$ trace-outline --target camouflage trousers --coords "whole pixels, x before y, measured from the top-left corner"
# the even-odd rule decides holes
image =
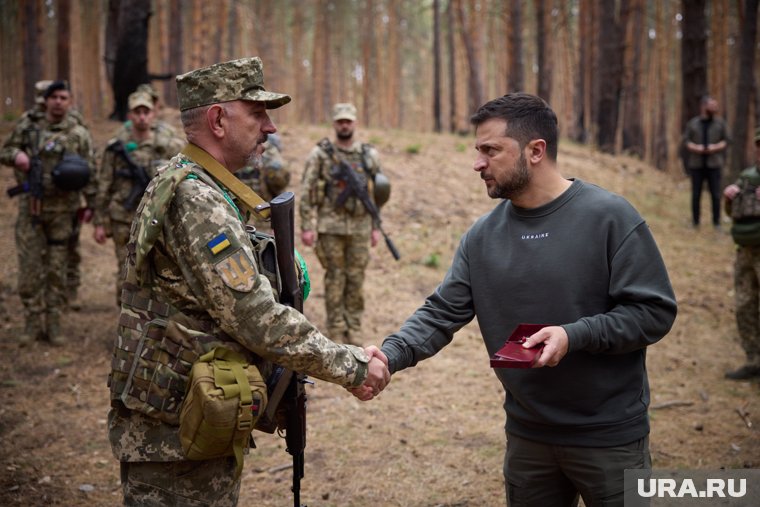
[[[73,230],[71,213],[43,211],[39,217],[31,217],[27,206],[20,205],[15,230],[15,236],[18,261],[18,292],[23,305],[27,325],[40,328],[42,314],[57,317],[65,306],[66,274],[68,259],[68,242]]]
[[[363,286],[365,273],[369,260],[369,234],[341,235],[319,233],[315,251],[325,271],[325,297],[327,334],[333,341],[359,344],[364,341],[361,335],[361,320],[364,308]]]
[[[121,292],[123,281],[123,272],[127,256],[127,246],[129,239],[131,224],[111,221],[111,232],[117,261],[116,282],[116,303],[119,307],[121,303]]]
[[[233,507],[237,505],[241,483],[239,478],[235,479],[235,457],[226,457],[211,460],[193,461],[151,462],[121,462],[121,480],[125,506],[154,507]]]
[[[739,246],[736,254],[734,276],[735,288],[736,320],[741,344],[746,353],[749,364],[760,365],[760,246]]]

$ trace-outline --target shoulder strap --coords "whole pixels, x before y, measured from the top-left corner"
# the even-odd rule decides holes
[[[265,219],[269,218],[270,211],[268,202],[262,198],[237,178],[203,149],[189,142],[180,152],[193,160],[200,165],[234,194],[253,212]]]

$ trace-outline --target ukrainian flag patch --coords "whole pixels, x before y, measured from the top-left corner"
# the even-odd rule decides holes
[[[230,246],[230,242],[226,235],[227,234],[222,233],[211,240],[207,243],[207,247],[210,249],[211,253],[215,255],[221,252]]]

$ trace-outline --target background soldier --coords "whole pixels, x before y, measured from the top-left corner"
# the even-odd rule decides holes
[[[361,319],[364,307],[363,286],[365,272],[369,259],[369,244],[373,247],[377,244],[380,234],[367,211],[355,196],[349,196],[341,207],[336,202],[346,186],[329,156],[322,147],[316,146],[309,155],[305,165],[300,204],[300,212],[303,243],[308,246],[316,245],[316,253],[325,271],[325,300],[328,334],[334,340],[355,343],[363,341],[361,334]],[[333,122],[336,138],[333,148],[338,157],[346,161],[367,185],[369,196],[373,195],[372,186],[375,177],[381,170],[378,153],[375,149],[354,139],[356,123],[356,109],[352,104],[341,103],[334,105]]]
[[[74,214],[71,219],[73,224],[72,232],[67,245],[68,253],[66,273],[66,303],[69,308],[76,310],[81,309],[78,300],[78,289],[81,284],[81,255],[79,249],[79,235],[83,209],[81,206],[79,212]],[[45,118],[46,109],[44,95],[47,89],[53,82],[52,80],[42,80],[35,83],[35,105],[23,113],[20,120],[36,122]],[[71,107],[68,112],[68,117],[76,123],[86,128],[84,119],[80,112]],[[23,173],[17,174],[19,183],[23,182],[26,177]]]
[[[20,120],[0,151],[0,163],[13,166],[19,179],[30,187],[28,191],[20,195],[16,234],[19,269],[18,289],[25,311],[25,329],[20,338],[22,345],[44,336],[51,344],[59,345],[65,342],[60,330],[60,314],[65,304],[64,299],[66,289],[67,249],[73,230],[72,218],[80,207],[80,200],[83,193],[88,204],[93,204],[95,187],[94,178],[90,178],[94,168],[91,137],[89,131],[70,116],[71,95],[67,82],[55,80],[44,93],[45,117],[33,122],[30,117]],[[89,220],[92,212],[87,208],[82,218]]]
[[[389,374],[376,346],[366,349],[330,342],[298,310],[277,303],[270,282],[257,262],[258,252],[246,230],[244,214],[234,203],[222,181],[248,163],[275,128],[266,111],[289,103],[289,96],[264,90],[262,64],[260,58],[244,58],[199,69],[177,77],[178,98],[188,146],[158,171],[142,199],[130,232],[121,314],[109,381],[113,410],[108,414],[109,438],[114,455],[120,462],[125,505],[237,505],[240,484],[233,455],[189,461],[179,437],[179,408],[184,400],[190,366],[202,355],[221,346],[236,352],[265,374],[269,361],[327,381],[377,392],[384,386]],[[141,368],[129,368],[138,360]],[[140,343],[139,358],[134,349]]]
[[[726,210],[733,220],[731,235],[737,246],[734,273],[737,327],[741,344],[746,354],[746,363],[737,369],[725,373],[726,378],[734,380],[746,380],[760,376],[760,188],[760,129],[757,129],[754,135],[756,159],[755,166],[745,169],[735,183],[728,186],[724,191],[726,202]]]
[[[281,155],[282,147],[280,137],[276,134],[269,134],[267,140],[264,144],[264,151],[261,157],[256,159],[253,164],[249,164],[236,174],[240,180],[247,184],[253,191],[265,200],[269,201],[286,190],[290,180],[290,173],[288,164]],[[266,221],[259,219],[254,213],[252,220],[256,228],[260,230],[270,230],[269,225]]]
[[[182,150],[184,141],[172,135],[170,131],[155,126],[155,103],[149,94],[139,91],[131,94],[128,100],[130,128],[120,127],[116,137],[112,138],[103,154],[95,203],[94,229],[94,239],[100,244],[104,244],[108,236],[113,238],[117,261],[116,302],[120,305],[121,283],[121,271],[127,254],[126,249],[131,224],[135,210],[149,180],[155,176],[157,167]]]

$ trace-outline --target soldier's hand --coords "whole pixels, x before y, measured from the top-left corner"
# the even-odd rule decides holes
[[[730,200],[732,200],[740,191],[740,187],[739,187],[735,184],[730,184],[725,188],[723,193],[726,198]],[[760,187],[757,188],[760,189]]]
[[[107,236],[106,231],[104,226],[98,224],[95,228],[93,235],[94,240],[99,244],[105,244]]]
[[[310,247],[314,245],[316,238],[316,232],[312,230],[303,230],[301,236],[302,241],[305,245]]]
[[[390,381],[391,375],[388,369],[388,360],[384,353],[376,346],[370,346],[364,349],[370,359],[368,366],[368,373],[363,385],[356,388],[348,389],[352,394],[362,401],[367,401],[372,399],[380,393],[387,385]]]
[[[28,155],[24,151],[19,151],[16,155],[14,160],[14,164],[16,168],[24,172],[29,171],[30,167],[30,160]]]
[[[545,366],[555,367],[566,354],[568,350],[568,337],[566,331],[561,326],[550,326],[544,328],[527,338],[522,347],[530,348],[544,342],[544,347],[540,355],[537,359],[533,367],[538,368]]]
[[[371,236],[370,241],[371,247],[375,247],[379,242],[381,234],[379,230],[375,229],[373,229],[371,233]]]

